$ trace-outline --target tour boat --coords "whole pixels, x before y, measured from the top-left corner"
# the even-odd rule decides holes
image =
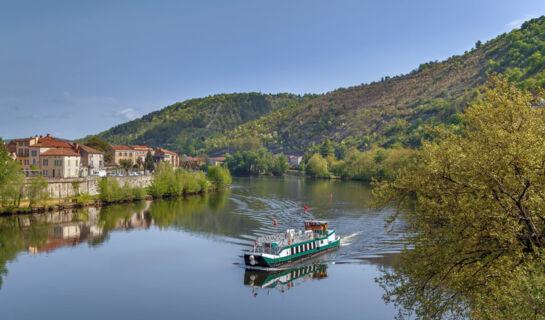
[[[329,251],[338,248],[340,244],[340,237],[337,236],[334,230],[329,230],[327,222],[314,220],[304,222],[305,230],[299,230],[289,229],[282,233],[278,233],[258,238],[253,247],[244,254],[245,266],[251,267],[274,268],[283,265],[310,258]]]

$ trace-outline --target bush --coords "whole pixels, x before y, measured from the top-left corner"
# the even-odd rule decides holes
[[[306,167],[306,170],[307,174],[312,176],[319,177],[330,177],[330,172],[329,174],[327,160],[323,158],[320,154],[316,153],[310,158]]]
[[[121,187],[116,179],[107,177],[105,177],[99,181],[99,197],[102,201],[107,202],[129,201],[134,200],[141,200],[145,198],[147,194],[144,188],[138,187],[131,187],[127,182]]]
[[[228,185],[232,182],[232,178],[230,173],[228,169],[223,167],[215,166],[209,166],[208,169],[207,176],[209,180],[214,188],[222,188]]]
[[[147,194],[146,190],[143,188],[139,187],[135,187],[134,189],[133,187],[133,196],[135,200],[142,200],[146,198]]]
[[[30,183],[25,186],[25,193],[29,200],[29,207],[32,208],[36,205],[38,205],[49,198],[49,193],[47,190],[48,184],[46,180],[43,176],[38,176],[30,179]]]

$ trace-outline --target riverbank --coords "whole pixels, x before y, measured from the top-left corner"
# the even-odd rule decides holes
[[[19,215],[36,213],[55,212],[74,209],[79,209],[91,207],[98,208],[116,204],[133,203],[143,201],[148,201],[158,199],[171,199],[195,195],[201,195],[226,189],[227,188],[217,188],[203,191],[164,196],[156,197],[157,196],[147,195],[140,199],[123,200],[115,201],[110,201],[110,202],[101,200],[98,195],[94,196],[90,199],[86,201],[81,199],[81,197],[73,197],[61,199],[55,199],[47,200],[45,205],[32,208],[28,207],[10,208],[0,208],[0,217],[5,216]]]

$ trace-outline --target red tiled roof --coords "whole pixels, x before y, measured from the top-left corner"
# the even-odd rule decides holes
[[[79,156],[79,153],[78,153],[71,148],[54,148],[56,149],[51,149],[44,152],[45,153],[40,154],[40,156]]]
[[[216,161],[225,161],[226,157],[212,157],[211,159],[215,160]]]
[[[39,140],[37,144],[32,145],[32,147],[46,147],[65,148],[70,148],[72,147],[70,143],[62,140],[51,137],[45,137],[39,138]]]
[[[87,146],[83,145],[78,145],[79,148],[87,152],[87,153],[96,154],[103,154],[103,152]]]
[[[147,149],[151,150],[152,148],[148,146],[142,145],[130,145],[128,146],[134,149],[144,149],[149,150]]]
[[[177,153],[174,152],[163,148],[158,147],[158,148],[155,149],[158,150],[164,153],[166,153],[178,156]]]
[[[132,152],[132,148],[128,146],[113,146],[113,145],[110,147],[114,150],[131,150]]]

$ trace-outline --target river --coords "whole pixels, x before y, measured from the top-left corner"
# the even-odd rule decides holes
[[[372,195],[369,186],[358,182],[308,179],[296,177],[250,177],[234,178],[232,188],[213,194],[169,200],[159,200],[61,213],[52,213],[0,218],[0,319],[275,319],[282,318],[337,319],[392,319],[396,314],[395,308],[382,300],[383,292],[374,279],[394,263],[403,245],[402,224],[394,225],[391,232],[386,232],[384,219],[391,213],[389,209],[375,210],[367,208]],[[302,228],[303,221],[311,218],[327,220],[343,239],[340,249],[288,269],[271,272],[245,271],[241,252],[251,246],[256,237],[289,228]],[[279,225],[272,225],[275,218]]]

